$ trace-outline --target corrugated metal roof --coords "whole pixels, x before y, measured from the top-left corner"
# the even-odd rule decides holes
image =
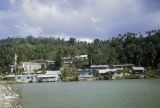
[[[45,75],[42,74],[37,76],[39,78],[46,78],[49,77],[47,78],[52,77],[57,77],[59,75]]]
[[[100,68],[99,73],[105,73],[117,71],[117,69],[101,69]]]
[[[131,69],[136,70],[145,70],[144,67],[134,67]]]
[[[62,73],[58,70],[56,71],[46,71],[46,74],[44,75],[57,75]]]
[[[111,65],[114,67],[122,67],[129,66],[133,66],[133,64],[119,64],[117,65]]]
[[[91,65],[90,67],[94,68],[95,66],[95,68],[98,67],[96,68],[103,67],[107,67],[108,68],[110,66],[106,65]]]

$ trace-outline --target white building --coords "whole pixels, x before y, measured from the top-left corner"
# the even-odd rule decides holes
[[[101,69],[100,71],[99,69],[99,74],[104,75],[112,76],[111,77],[112,79],[121,78],[123,77],[123,73],[121,72],[117,69]]]
[[[132,67],[132,74],[133,74],[139,77],[140,78],[145,78],[145,71],[144,67],[134,67],[136,66]]]
[[[38,70],[42,68],[42,65],[45,65],[45,63],[40,63],[26,62],[21,62],[20,65],[20,67],[24,69],[25,72],[28,72]]]
[[[88,55],[79,55],[74,57],[77,59],[82,59],[83,60],[88,59]]]
[[[124,70],[126,68],[130,69],[135,65],[131,64],[120,64],[118,65],[111,65],[112,68],[119,70]]]

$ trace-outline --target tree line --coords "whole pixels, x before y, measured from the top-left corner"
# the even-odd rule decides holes
[[[88,61],[88,66],[92,64],[110,64],[108,65],[116,64],[120,64],[131,63],[136,65],[137,66],[141,66],[148,67],[157,68],[160,63],[160,30],[150,30],[152,31],[147,31],[146,34],[142,35],[134,33],[119,34],[119,35],[106,40],[95,39],[92,43],[88,43],[84,41],[79,41],[74,38],[71,38],[68,40],[52,37],[40,37],[28,36],[23,38],[21,37],[15,37],[11,38],[9,37],[6,39],[1,39],[0,42],[0,72],[4,72],[8,70],[10,65],[14,63],[14,58],[15,52],[18,56],[18,63],[24,61],[39,59],[54,60],[58,57],[65,57],[69,56],[72,57],[76,55],[87,54],[89,58]],[[83,64],[78,64],[81,65]]]

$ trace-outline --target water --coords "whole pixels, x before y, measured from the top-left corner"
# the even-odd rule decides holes
[[[19,87],[22,91],[22,97],[23,95],[22,102],[24,108],[160,108],[160,80],[154,79],[148,79],[146,80],[142,79],[140,80],[119,80],[97,81],[92,81],[70,82],[62,82],[50,83],[22,84],[12,85],[15,87]]]

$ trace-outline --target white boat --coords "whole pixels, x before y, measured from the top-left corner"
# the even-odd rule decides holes
[[[59,80],[60,79],[59,75],[61,74],[60,71],[46,71],[46,74],[43,74],[37,75],[36,79],[37,77],[37,82],[55,82]]]
[[[5,80],[10,81],[22,82],[26,83],[31,82],[36,82],[36,75],[32,74],[23,74],[21,75],[6,75],[2,78]]]
[[[26,83],[35,82],[54,82],[59,80],[61,78],[59,77],[61,73],[58,69],[57,71],[46,71],[46,73],[44,74],[36,74],[29,72],[23,72],[23,75],[7,75],[3,78],[6,80],[10,80],[10,79],[15,81],[18,82]]]
[[[54,82],[58,80],[57,77],[59,76],[55,75],[38,75],[37,78],[38,82]]]
[[[35,80],[35,76],[33,75],[15,75],[15,81],[19,82],[23,82],[27,83],[30,82],[34,82]]]

